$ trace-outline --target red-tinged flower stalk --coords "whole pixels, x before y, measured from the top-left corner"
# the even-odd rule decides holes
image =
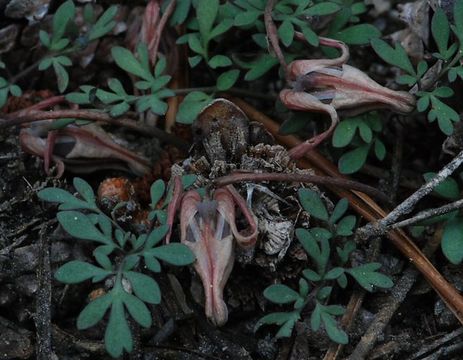
[[[150,60],[153,65],[156,59],[152,58],[153,50],[157,51],[157,41],[158,43],[157,35],[158,37],[157,29],[159,25],[160,13],[160,0],[150,0],[147,5],[144,12],[143,17],[141,30],[140,35],[140,41],[147,45],[150,56]]]

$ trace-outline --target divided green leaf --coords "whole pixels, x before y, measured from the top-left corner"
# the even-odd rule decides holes
[[[328,220],[328,213],[324,204],[319,195],[315,191],[308,189],[300,189],[298,192],[299,199],[304,209],[312,216],[318,219],[326,221]]]

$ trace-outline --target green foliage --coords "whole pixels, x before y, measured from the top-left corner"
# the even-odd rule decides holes
[[[131,316],[133,320],[146,329],[151,326],[151,314],[146,304],[159,304],[161,300],[161,291],[155,279],[141,272],[141,262],[150,271],[158,273],[162,270],[160,261],[177,266],[190,265],[195,259],[190,250],[183,244],[175,243],[159,245],[170,228],[161,222],[147,234],[136,235],[124,230],[97,207],[94,193],[90,185],[80,178],[75,178],[73,184],[78,193],[78,197],[64,190],[56,188],[45,188],[38,193],[39,198],[48,202],[59,203],[58,221],[68,234],[79,239],[94,241],[97,246],[93,253],[97,265],[75,260],[62,265],[55,273],[55,279],[67,284],[79,283],[90,279],[94,282],[100,282],[110,277],[114,284],[107,294],[92,301],[81,312],[77,320],[77,328],[86,329],[95,325],[102,320],[109,311],[109,320],[106,327],[105,340],[106,349],[111,356],[116,357],[121,356],[124,350],[131,352],[133,344],[132,336],[127,320],[127,315]],[[165,194],[165,184],[160,180],[153,184],[151,191],[154,209]],[[165,210],[158,209],[157,219],[166,218]]]
[[[189,58],[190,67],[195,67],[203,61],[214,72],[215,86],[216,91],[225,91],[234,86],[240,77],[241,72],[236,66],[245,69],[244,80],[252,81],[262,76],[278,64],[278,60],[268,52],[263,17],[266,1],[262,0],[227,2],[221,2],[217,0],[189,0],[176,3],[170,22],[172,26],[182,24],[186,25],[188,33],[178,39],[179,44],[187,44],[193,54]],[[134,106],[138,112],[150,111],[163,116],[167,110],[166,98],[176,95],[167,86],[170,80],[170,76],[162,74],[165,68],[165,59],[159,59],[154,70],[150,67],[146,45],[139,43],[135,55],[123,47],[113,47],[112,53],[115,63],[123,70],[139,78],[134,86],[142,95],[134,95],[120,79],[108,79],[108,89],[98,89],[89,85],[80,85],[80,90],[66,95],[66,100],[82,105],[102,106],[113,117],[122,116]],[[280,0],[275,6],[272,16],[278,27],[278,35],[288,52],[285,56],[288,62],[300,55],[300,43],[296,44],[294,35],[295,31],[301,31],[310,45],[319,46],[319,39],[306,18],[334,16],[333,26],[330,27],[330,35],[352,44],[362,44],[372,38],[380,35],[377,29],[367,24],[358,24],[360,15],[366,12],[366,7],[360,2],[333,0],[326,1],[312,0],[297,1],[291,0]],[[97,18],[93,7],[88,3],[83,10],[83,16],[86,26],[81,34],[75,25],[76,7],[72,0],[68,0],[60,5],[54,16],[51,33],[41,31],[40,36],[41,44],[49,50],[38,66],[40,70],[53,69],[57,77],[58,90],[63,93],[70,83],[67,68],[73,64],[68,54],[84,48],[91,42],[100,38],[110,32],[116,23],[114,19],[118,10],[116,6],[109,7]],[[261,49],[258,54],[244,57],[239,54],[223,53],[217,52],[221,41],[234,27],[245,30]],[[187,95],[177,114],[177,121],[190,125],[201,109],[213,100],[213,95],[197,91]],[[161,12],[165,10],[170,1],[166,0],[162,2]],[[0,92],[0,101],[8,93],[1,87]]]
[[[280,39],[285,47],[289,47],[293,43],[295,30],[301,32],[310,45],[319,46],[319,40],[317,35],[310,26],[308,22],[302,19],[314,16],[323,16],[330,15],[339,11],[340,6],[334,2],[329,1],[317,3],[310,1],[301,1],[283,0],[276,3],[272,16],[279,24],[277,31]],[[238,27],[247,28],[253,26],[260,32],[264,32],[265,27],[263,21],[263,17],[266,4],[266,1],[236,1],[235,4],[239,10],[234,19],[234,25]]]
[[[448,74],[448,79],[450,82],[454,82],[457,78],[458,77],[461,79],[463,79],[463,66],[457,66],[449,69]]]
[[[318,219],[328,221],[328,213],[322,201],[319,196],[315,191],[307,189],[300,189],[298,193],[301,204],[306,210],[310,215],[315,217]]]
[[[20,96],[22,95],[22,91],[20,87],[14,84],[10,84],[7,80],[2,77],[0,77],[0,108],[4,106],[6,103],[8,99],[8,95],[10,94],[13,96]]]
[[[132,104],[135,104],[137,111],[142,112],[149,110],[156,114],[162,115],[166,113],[168,105],[163,99],[174,95],[173,91],[165,87],[170,82],[171,76],[167,75],[163,75],[166,65],[166,59],[161,57],[152,71],[149,61],[148,49],[145,44],[140,43],[137,48],[137,56],[134,56],[128,49],[120,47],[113,47],[111,52],[116,64],[122,69],[142,79],[135,83],[135,87],[147,94],[138,96],[128,94],[119,80],[115,78],[109,79],[108,84],[109,91],[86,85],[80,87],[82,92],[77,92],[71,93],[66,96],[67,100],[80,104],[90,104],[97,99],[102,103],[106,105],[110,115],[114,117],[121,116],[129,110]]]
[[[367,12],[367,7],[363,1],[347,0],[331,0],[340,6],[340,10],[336,13],[334,18],[328,26],[328,37],[340,40],[350,45],[360,45],[367,44],[372,39],[380,37],[381,35],[380,31],[373,25],[364,23],[359,25],[360,20],[359,16]]]
[[[176,121],[183,124],[192,124],[195,119],[202,109],[213,101],[213,97],[203,92],[197,91],[193,91],[186,96],[183,101],[180,105],[177,114]]]
[[[217,39],[233,26],[233,20],[229,18],[225,18],[219,13],[219,9],[225,5],[220,5],[219,0],[198,0],[195,7],[196,15],[196,23],[189,22],[189,28],[197,31],[189,33],[179,39],[177,43],[188,43],[189,48],[198,55],[190,58],[190,64],[193,68],[203,59],[213,68],[220,67],[225,67],[231,65],[231,61],[226,55],[220,55],[220,59],[213,57],[209,58],[209,50],[210,42]]]
[[[86,36],[88,41],[93,41],[100,38],[108,33],[113,29],[116,24],[114,19],[116,15],[118,10],[117,6],[113,5],[108,8],[94,23],[91,20],[94,18],[93,14],[89,14],[87,19],[91,21],[88,22],[92,24],[88,33]],[[91,5],[86,5],[85,10],[94,12]]]
[[[333,34],[333,38],[340,40],[348,44],[355,45],[362,45],[368,43],[370,40],[378,38],[381,36],[381,32],[374,26],[370,24],[359,24],[357,25],[353,25],[347,28],[337,32]]]
[[[93,9],[90,5],[86,6],[84,13],[84,18],[87,22],[92,23],[87,33],[76,36],[72,32],[76,27],[74,21],[76,14],[76,9],[73,1],[69,0],[60,5],[53,16],[52,29],[52,33],[50,34],[42,30],[39,31],[39,36],[41,44],[48,49],[48,55],[43,58],[38,67],[40,71],[46,70],[52,66],[57,78],[58,89],[62,94],[69,85],[69,76],[66,68],[72,65],[71,59],[65,55],[86,47],[90,42],[99,38],[107,34],[115,25],[114,18],[117,12],[117,6],[112,6],[105,11],[95,23],[94,18]]]
[[[223,15],[228,4],[221,5],[218,0],[198,0],[195,7],[196,14],[196,18],[188,23],[188,27],[193,31],[179,38],[177,43],[187,43],[189,47],[196,55],[189,57],[189,63],[192,68],[197,66],[203,59],[209,67],[213,69],[226,68],[234,64],[228,55],[220,54],[210,56],[209,48],[212,41],[218,41],[233,25],[233,19]],[[218,90],[223,91],[227,90],[233,86],[238,79],[240,72],[237,68],[223,72],[218,78],[216,86]]]
[[[381,161],[385,158],[386,150],[384,143],[378,138],[382,130],[382,124],[376,111],[366,114],[342,120],[337,126],[333,134],[332,141],[333,146],[337,148],[349,147],[354,148],[343,153],[339,160],[338,165],[339,171],[344,174],[351,174],[356,172],[362,168],[366,161],[369,153],[372,149],[377,159]]]
[[[255,331],[263,325],[273,324],[281,327],[276,335],[277,338],[290,336],[297,321],[301,319],[303,310],[310,305],[313,310],[310,316],[310,325],[313,331],[318,331],[322,325],[330,339],[337,343],[344,344],[348,343],[348,336],[337,324],[336,317],[344,314],[344,307],[337,305],[326,305],[335,284],[343,288],[347,287],[348,280],[346,275],[350,275],[358,284],[368,291],[373,291],[375,287],[382,288],[390,288],[394,284],[387,276],[376,271],[382,266],[378,263],[369,263],[353,267],[347,267],[350,254],[355,250],[355,243],[351,241],[339,241],[344,237],[352,235],[356,222],[355,216],[345,214],[349,208],[347,199],[341,199],[330,214],[319,194],[312,190],[302,188],[299,192],[299,201],[306,212],[326,225],[326,227],[298,228],[295,232],[297,238],[310,259],[310,266],[302,271],[303,277],[299,279],[299,287],[297,291],[283,284],[272,285],[265,289],[264,296],[269,301],[279,305],[293,304],[291,311],[270,313],[259,320],[255,326]],[[331,251],[335,242],[339,244],[335,252]]]
[[[457,265],[463,263],[463,217],[459,216],[452,219],[446,223],[443,232],[441,246],[443,253],[450,262]]]
[[[368,291],[372,291],[375,286],[381,288],[389,288],[393,286],[393,282],[387,276],[376,271],[381,267],[381,263],[368,263],[370,264],[359,265],[361,266],[345,270],[353,277],[354,277],[358,284]]]
[[[328,25],[329,37],[341,40],[349,44],[363,44],[368,43],[370,39],[379,37],[381,34],[378,29],[369,24],[351,24],[359,21],[358,15],[366,12],[366,6],[361,2],[337,0],[323,1],[306,1],[283,0],[277,2],[271,16],[277,25],[277,33],[279,38],[284,46],[286,61],[290,61],[296,56],[300,56],[300,51],[295,41],[295,31],[301,32],[308,43],[313,46],[319,46],[319,38],[306,19],[315,16],[332,18]],[[252,38],[257,45],[263,49],[267,49],[267,44],[263,19],[266,1],[262,0],[254,1],[234,1],[234,7],[230,8],[229,15],[234,17],[234,26],[250,31],[254,31]],[[232,59],[241,67],[248,70],[244,80],[251,81],[257,79],[279,63],[275,57],[266,53],[260,53],[251,61],[245,61],[236,56]],[[295,49],[297,54],[289,53]]]
[[[193,55],[189,57],[189,63],[192,69],[203,61],[212,69],[219,70],[230,67],[235,64],[247,71],[244,76],[244,80],[251,81],[258,79],[280,63],[273,54],[269,54],[263,18],[266,4],[266,0],[238,1],[221,3],[217,0],[200,0],[193,3],[196,15],[188,19],[186,15],[190,11],[191,5],[189,1],[184,4],[177,6],[172,18],[172,22],[178,24],[180,18],[185,19],[189,32],[176,41],[180,44],[187,44]],[[282,0],[276,3],[272,16],[277,26],[278,35],[287,52],[284,56],[288,62],[300,55],[300,49],[295,42],[295,31],[301,32],[310,45],[319,46],[318,36],[314,31],[306,19],[315,16],[332,16],[341,12],[350,14],[346,20],[337,18],[337,26],[333,27],[332,37],[342,39],[348,43],[355,44],[363,44],[376,37],[380,36],[380,32],[373,26],[365,24],[348,25],[359,21],[358,16],[366,11],[366,7],[361,3],[337,1],[306,1]],[[220,42],[233,26],[250,33],[250,37],[263,51],[244,57],[237,54],[214,54],[215,44]],[[220,91],[228,90],[237,82],[240,76],[240,69],[230,69],[219,72],[216,77],[216,88]],[[176,121],[189,124],[194,115],[181,112]],[[191,104],[198,105],[202,102],[207,102],[206,95],[194,95],[201,100],[188,101],[185,107],[189,108]]]
[[[438,78],[446,73],[448,78],[449,82],[453,82],[459,77],[463,78],[463,68],[458,64],[463,55],[463,26],[461,18],[463,15],[463,0],[456,0],[454,6],[454,25],[451,25],[444,11],[438,7],[436,8],[431,21],[431,32],[438,51],[433,53],[433,57],[443,62],[445,65]],[[443,102],[440,98],[448,98],[454,95],[454,91],[450,88],[445,86],[440,86],[430,91],[418,91],[416,95],[418,96],[417,109],[420,112],[428,111],[427,117],[429,122],[433,122],[437,119],[440,130],[447,135],[453,134],[453,122],[460,121],[458,113],[454,109]],[[373,39],[371,44],[376,53],[386,62],[403,70],[406,74],[400,76],[397,80],[400,84],[405,84],[411,86],[419,82],[430,66],[425,60],[420,61],[415,69],[402,46],[396,43],[395,49],[383,41],[378,39]],[[450,36],[453,30],[455,37]]]
[[[398,43],[396,44],[394,48],[389,45],[384,41],[380,39],[373,39],[371,42],[372,47],[375,51],[384,61],[401,69],[408,74],[407,75],[400,77],[398,81],[401,83],[406,84],[411,86],[417,82],[419,78],[417,71],[416,71],[403,47]]]
[[[431,92],[425,91],[421,91],[416,94],[420,97],[417,103],[417,110],[421,112],[425,111],[430,107],[427,117],[430,122],[433,122],[437,119],[440,130],[447,135],[452,135],[454,127],[452,122],[456,122],[460,121],[458,113],[449,106],[442,102],[439,98],[447,98],[453,96],[454,93],[452,89],[448,87],[438,87]]]
[[[127,49],[120,47],[113,47],[111,53],[117,65],[124,70],[142,79],[142,80],[135,83],[135,87],[143,91],[149,90],[150,94],[141,96],[136,99],[136,107],[138,112],[143,112],[149,109],[153,113],[161,115],[165,114],[167,110],[167,104],[162,99],[175,95],[170,89],[164,88],[169,82],[172,76],[166,75],[162,75],[166,66],[165,58],[160,59],[157,63],[153,71],[151,70],[149,60],[148,50],[145,44],[139,44],[137,48],[137,53],[138,59]]]
[[[229,89],[234,85],[237,80],[239,76],[239,70],[233,69],[235,70],[230,70],[223,73],[218,77],[216,86],[219,91],[225,91]]]
[[[436,216],[421,222],[412,229],[416,231],[423,227],[423,225],[430,225],[439,222],[443,222],[443,232],[441,244],[441,248],[444,255],[451,263],[457,265],[463,263],[463,217],[460,210],[456,210],[445,214]],[[448,177],[433,189],[434,194],[446,199],[454,201],[461,199],[461,190],[458,182],[453,177]],[[423,174],[423,176],[426,182],[431,181],[437,173],[431,172]]]
[[[39,64],[38,69],[42,71],[47,69],[52,66],[56,75],[57,79],[57,83],[60,93],[63,93],[66,89],[69,83],[69,76],[65,67],[68,67],[72,65],[72,61],[69,57],[62,55],[58,55],[60,56],[47,57],[42,60]]]
[[[101,89],[97,89],[95,93],[96,98],[106,105],[111,105],[109,114],[113,117],[116,117],[121,115],[128,111],[130,107],[130,104],[134,103],[137,99],[137,97],[132,95],[127,94],[122,84],[119,80],[115,78],[108,79],[108,88],[112,91],[106,91]]]
[[[434,39],[436,43],[438,49],[438,53],[433,54],[436,58],[441,59],[445,61],[449,60],[455,53],[457,49],[457,44],[453,43],[449,48],[448,44],[450,32],[450,27],[449,22],[444,12],[439,6],[435,11],[431,24],[431,31]]]
[[[166,220],[166,213],[165,209],[170,202],[172,197],[173,190],[172,186],[166,191],[165,183],[161,180],[156,180],[152,185],[150,189],[150,193],[151,199],[150,205],[151,210],[149,214],[148,219],[151,221],[157,220],[161,224],[165,224]],[[182,187],[183,185],[183,190],[186,190],[192,186],[195,182],[197,178],[196,175],[189,174],[181,176]],[[161,239],[165,234],[163,234],[160,238],[155,241],[155,243]],[[164,197],[163,204],[160,200]],[[153,241],[148,239],[147,242]]]
[[[258,55],[254,60],[250,61],[245,61],[241,60],[238,56],[234,56],[233,58],[236,64],[243,68],[248,70],[243,78],[247,81],[253,81],[261,77],[279,63],[277,59],[273,55],[263,53]]]

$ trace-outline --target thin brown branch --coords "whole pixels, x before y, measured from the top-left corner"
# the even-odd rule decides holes
[[[63,95],[60,95],[56,96],[50,97],[30,106],[24,109],[19,110],[14,112],[7,115],[9,117],[16,116],[20,116],[30,111],[35,110],[43,110],[51,107],[61,103],[65,101],[65,96]]]
[[[286,62],[282,51],[279,44],[279,39],[276,27],[273,21],[272,12],[276,2],[276,0],[268,0],[264,13],[264,20],[268,39],[275,54],[283,69],[285,73],[285,78],[288,79],[288,67]]]
[[[37,68],[39,64],[42,60],[44,58],[41,58],[35,62],[24,69],[18,73],[10,79],[9,80],[10,83],[13,84],[17,83],[19,80],[27,75]]]
[[[380,220],[367,225],[357,230],[357,234],[363,238],[368,238],[369,236],[378,235],[378,233],[384,233],[386,228],[398,220],[398,218],[411,212],[419,201],[424,197],[433,191],[433,189],[446,179],[449,176],[463,163],[463,151],[462,151],[433,178],[405,200],[386,216]]]
[[[108,114],[101,112],[86,110],[67,110],[45,111],[37,111],[28,111],[26,114],[18,116],[12,115],[8,115],[1,119],[0,120],[0,128],[25,124],[37,121],[44,120],[68,118],[73,118],[94,121],[100,121],[109,124],[124,127],[145,135],[153,136],[158,138],[165,143],[170,143],[182,149],[187,149],[188,145],[182,140],[171,134],[169,134],[158,128],[144,126],[129,118],[111,118]]]
[[[351,189],[361,191],[377,198],[384,202],[388,202],[388,198],[386,195],[375,188],[355,181],[338,178],[306,174],[271,173],[253,173],[238,172],[215,179],[214,184],[219,187],[231,184],[238,183],[245,181],[257,182],[272,181],[293,182],[312,183],[320,185],[331,185],[346,189]]]
[[[429,340],[424,342],[424,346],[420,348],[417,352],[413,353],[407,360],[415,360],[422,359],[420,360],[431,359],[436,359],[435,350],[440,351],[437,349],[443,350],[443,346],[448,349],[451,342],[455,342],[457,346],[460,345],[460,350],[463,343],[463,328],[460,327],[455,330],[451,332],[441,336],[436,339],[435,340],[435,336],[431,336]],[[425,358],[422,356],[426,356],[428,353],[430,356]],[[445,354],[443,354],[442,358],[446,358]]]

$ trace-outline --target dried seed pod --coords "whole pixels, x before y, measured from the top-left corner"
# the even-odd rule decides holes
[[[135,190],[133,186],[129,180],[125,178],[120,177],[118,178],[109,178],[100,183],[98,190],[98,200],[103,210],[111,212],[117,204],[124,202],[135,201]]]
[[[198,146],[203,148],[210,162],[214,163],[215,160],[229,161],[235,161],[239,160],[249,146],[249,120],[241,109],[231,102],[225,99],[217,99],[202,110],[197,119],[193,124],[192,128],[195,142]]]

